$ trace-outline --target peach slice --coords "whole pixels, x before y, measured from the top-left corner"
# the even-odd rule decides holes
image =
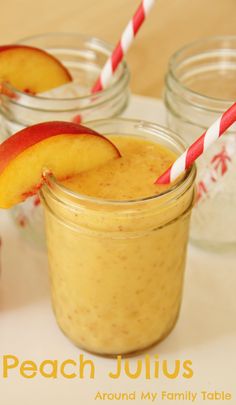
[[[68,70],[56,58],[45,51],[37,48],[24,45],[6,45],[4,46],[0,46],[0,83],[9,82],[12,86],[18,90],[33,94],[43,92],[67,83],[73,80]]]
[[[42,174],[45,169],[49,170],[59,181],[87,170],[92,169],[104,164],[113,159],[120,157],[120,153],[116,147],[111,141],[94,131],[84,126],[72,123],[57,121],[59,122],[47,122],[31,126],[20,131],[10,137],[0,145],[0,208],[8,208],[24,200],[28,197],[36,193],[43,183]]]

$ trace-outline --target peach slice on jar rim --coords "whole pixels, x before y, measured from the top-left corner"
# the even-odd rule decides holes
[[[51,172],[55,177],[59,181],[88,170],[93,169],[121,156],[115,145],[108,139],[94,131],[84,126],[72,123],[59,121],[36,124],[26,128],[11,136],[0,145],[0,208],[9,208],[16,204],[37,193],[43,183],[43,171],[46,169]]]
[[[43,50],[38,48],[24,45],[16,45],[6,45],[0,46],[0,83],[4,93],[4,83],[9,83],[14,88],[20,91],[28,93],[33,95],[39,93],[55,88],[72,81],[72,76],[65,66],[56,58],[54,56]]]

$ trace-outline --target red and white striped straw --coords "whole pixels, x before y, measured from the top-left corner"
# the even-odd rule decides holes
[[[92,89],[92,93],[95,93],[104,89],[108,86],[112,78],[114,73],[131,45],[137,33],[141,27],[147,15],[151,9],[155,2],[155,0],[142,0],[142,1],[135,13],[133,17],[129,22],[124,31],[112,54],[105,64],[102,70],[98,79],[94,85]]]
[[[194,163],[196,159],[200,156],[230,127],[236,120],[236,103],[235,103],[227,110],[210,126],[208,130],[203,133],[172,165],[168,168],[166,172],[159,177],[155,182],[155,184],[168,184],[172,182],[177,179],[179,175],[183,173]]]

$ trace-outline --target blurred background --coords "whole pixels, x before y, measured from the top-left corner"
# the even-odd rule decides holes
[[[236,0],[157,0],[156,4],[129,52],[127,59],[132,75],[131,88],[134,93],[156,97],[160,97],[163,89],[164,79],[169,57],[176,49],[193,40],[211,35],[236,35]],[[2,44],[11,43],[24,37],[47,32],[78,32],[99,37],[113,44],[118,40],[120,34],[141,0],[10,0],[1,0],[1,16],[0,35]]]

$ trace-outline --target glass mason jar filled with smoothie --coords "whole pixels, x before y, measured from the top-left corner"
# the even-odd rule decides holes
[[[127,106],[129,97],[129,73],[126,63],[122,62],[116,72],[109,87],[95,95],[91,93],[91,89],[99,75],[101,70],[112,51],[112,46],[99,39],[74,33],[51,33],[20,40],[17,44],[32,46],[45,50],[57,58],[69,71],[73,79],[72,83],[62,86],[61,90],[57,89],[44,93],[33,95],[14,90],[15,98],[11,98],[5,95],[0,95],[1,101],[0,107],[1,119],[1,141],[23,128],[40,122],[56,120],[65,121],[74,121],[78,116],[84,122],[101,118],[108,118],[120,115]],[[38,197],[31,199],[12,210],[13,215],[17,224],[25,235],[39,242],[44,239],[42,219],[42,215]],[[13,89],[9,86],[9,91]]]
[[[232,37],[218,37],[206,38],[188,45],[175,53],[170,60],[168,73],[166,77],[165,102],[167,109],[167,118],[169,127],[180,135],[190,144],[199,136],[236,100],[236,36]],[[198,159],[197,197],[192,219],[191,236],[193,242],[206,247],[217,249],[236,248],[236,217],[235,213],[236,195],[236,133],[235,126],[232,126],[223,137],[222,137]]]
[[[119,149],[121,157],[95,170],[91,170],[58,184],[50,174],[41,191],[41,196],[45,210],[46,228],[50,272],[52,303],[59,327],[77,346],[94,353],[110,356],[133,353],[149,347],[166,337],[174,326],[178,317],[182,297],[184,273],[190,216],[195,194],[194,188],[195,166],[176,183],[169,186],[158,186],[154,184],[156,177],[186,148],[180,138],[169,130],[153,124],[132,120],[113,119],[95,121],[88,125],[110,139]]]

